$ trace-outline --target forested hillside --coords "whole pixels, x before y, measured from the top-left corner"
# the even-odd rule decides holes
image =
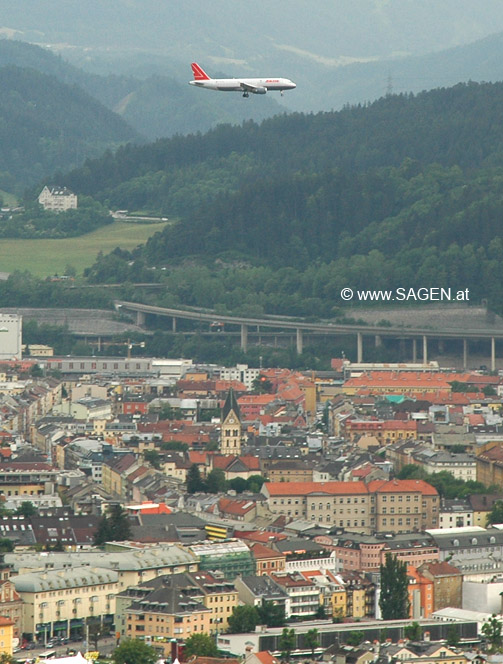
[[[239,95],[224,95],[200,92],[188,86],[187,81],[192,77],[188,61],[183,67],[182,81],[161,74],[141,76],[107,74],[103,75],[92,74],[72,65],[48,50],[25,42],[0,39],[0,66],[14,66],[33,69],[56,78],[66,84],[79,87],[125,120],[138,134],[151,140],[156,138],[207,130],[222,122],[239,123],[247,119],[262,120],[282,111],[278,95],[259,99],[253,98],[246,100]]]
[[[119,252],[100,259],[87,275],[94,281],[140,280],[149,274],[166,281],[167,291],[160,301],[245,310],[329,316],[341,303],[338,295],[342,287],[369,288],[440,286],[470,290],[472,300],[486,299],[500,311],[503,305],[503,127],[499,116],[503,101],[503,84],[468,84],[411,96],[390,96],[366,107],[347,108],[337,113],[285,116],[265,121],[261,126],[249,122],[240,128],[221,127],[203,136],[179,137],[136,148],[127,146],[68,175],[65,182],[74,190],[89,194],[118,207],[157,210],[166,215],[178,213],[182,221],[158,234],[133,256]],[[151,267],[167,266],[168,270],[152,272]]]
[[[48,174],[58,169],[67,170],[82,163],[86,157],[98,156],[108,147],[116,147],[122,142],[139,140],[139,135],[118,116],[110,111],[86,93],[76,87],[65,84],[52,77],[31,69],[12,66],[0,67],[0,87],[2,91],[0,98],[0,188],[9,189],[39,181]]]

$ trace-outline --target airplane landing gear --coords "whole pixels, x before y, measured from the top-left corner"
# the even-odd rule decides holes
[[[247,92],[243,92],[243,95],[241,95],[245,98],[248,98],[249,97],[249,93]]]

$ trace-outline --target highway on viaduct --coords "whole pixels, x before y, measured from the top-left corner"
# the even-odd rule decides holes
[[[417,340],[422,341],[422,360],[425,365],[428,361],[428,339],[458,339],[463,341],[463,366],[467,367],[468,357],[468,340],[489,340],[491,348],[491,370],[494,371],[496,366],[496,350],[495,343],[497,339],[503,339],[503,328],[493,327],[481,327],[480,329],[456,328],[437,329],[425,327],[408,327],[316,322],[307,322],[293,318],[274,316],[267,316],[260,318],[227,315],[209,311],[167,308],[132,302],[116,300],[114,304],[117,312],[130,312],[136,315],[136,323],[140,326],[144,326],[146,314],[172,318],[172,332],[177,332],[177,319],[188,320],[211,323],[215,322],[239,326],[241,331],[241,349],[247,351],[249,327],[253,327],[259,330],[263,328],[272,328],[279,330],[296,331],[296,352],[301,354],[303,350],[303,334],[308,333],[320,335],[356,335],[357,343],[357,363],[363,362],[363,336],[374,336],[376,345],[381,343],[382,336],[400,339],[411,339],[413,362],[417,362]]]

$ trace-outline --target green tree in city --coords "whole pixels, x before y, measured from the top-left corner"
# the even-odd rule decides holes
[[[210,657],[216,657],[218,654],[218,649],[214,639],[206,633],[195,633],[186,639],[184,652],[186,658],[195,655]]]
[[[447,633],[447,642],[449,646],[458,646],[460,641],[460,637],[459,628],[455,624],[451,624],[448,628]]]
[[[8,553],[13,551],[14,549],[14,545],[12,541],[8,538],[0,538],[0,553]]]
[[[120,644],[112,653],[112,659],[115,664],[155,664],[158,658],[156,651],[144,641],[137,639],[127,639]]]
[[[487,520],[488,524],[503,524],[503,501],[497,500],[493,505],[491,510],[488,515]]]
[[[15,664],[16,660],[13,656],[5,652],[4,652],[0,654],[0,664]]]
[[[283,604],[275,604],[271,601],[263,600],[261,606],[257,607],[259,618],[259,622],[270,627],[283,627],[285,623],[285,609]]]
[[[410,605],[408,591],[407,568],[406,563],[387,552],[385,559],[385,563],[380,565],[381,585],[381,593],[379,603],[381,610],[383,620],[402,619],[409,617],[409,607]]]
[[[316,628],[314,628],[307,631],[304,637],[304,645],[311,650],[311,655],[314,659],[314,653],[315,649],[319,646],[318,631]]]
[[[187,478],[186,482],[187,486],[187,492],[190,494],[196,493],[205,490],[205,484],[201,477],[199,468],[196,464],[192,464],[187,474]]]
[[[491,652],[494,652],[501,648],[503,643],[502,632],[503,623],[500,621],[494,613],[482,626],[481,630],[490,648]]]
[[[422,628],[418,622],[414,622],[404,627],[404,634],[407,639],[413,641],[417,641],[421,640],[423,632]]]
[[[281,656],[284,661],[289,662],[291,653],[295,648],[296,642],[296,635],[294,629],[285,627],[279,639],[279,648],[282,652]]]
[[[251,632],[255,630],[256,626],[260,623],[261,619],[259,612],[255,606],[247,605],[234,606],[232,614],[228,617],[228,633],[240,633]]]
[[[365,638],[364,632],[362,631],[352,631],[347,635],[346,642],[348,645],[357,646],[361,644]]]
[[[154,468],[159,470],[161,467],[161,458],[159,452],[156,450],[146,450],[144,453],[144,460],[151,464]]]
[[[127,512],[119,505],[113,505],[108,511],[108,513],[102,517],[95,535],[94,543],[97,545],[103,544],[107,541],[123,541],[129,539],[131,532],[131,528]]]
[[[16,509],[15,514],[23,516],[27,518],[38,515],[38,511],[34,504],[30,501],[23,501],[20,506]]]
[[[206,488],[209,493],[218,493],[226,491],[227,487],[227,482],[224,471],[222,469],[216,468],[211,471],[208,475],[206,481]]]

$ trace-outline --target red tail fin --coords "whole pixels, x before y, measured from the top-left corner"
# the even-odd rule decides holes
[[[198,81],[205,80],[210,80],[210,78],[198,64],[194,62],[195,63],[191,63],[191,67],[193,72],[194,78],[195,81],[200,80]]]

